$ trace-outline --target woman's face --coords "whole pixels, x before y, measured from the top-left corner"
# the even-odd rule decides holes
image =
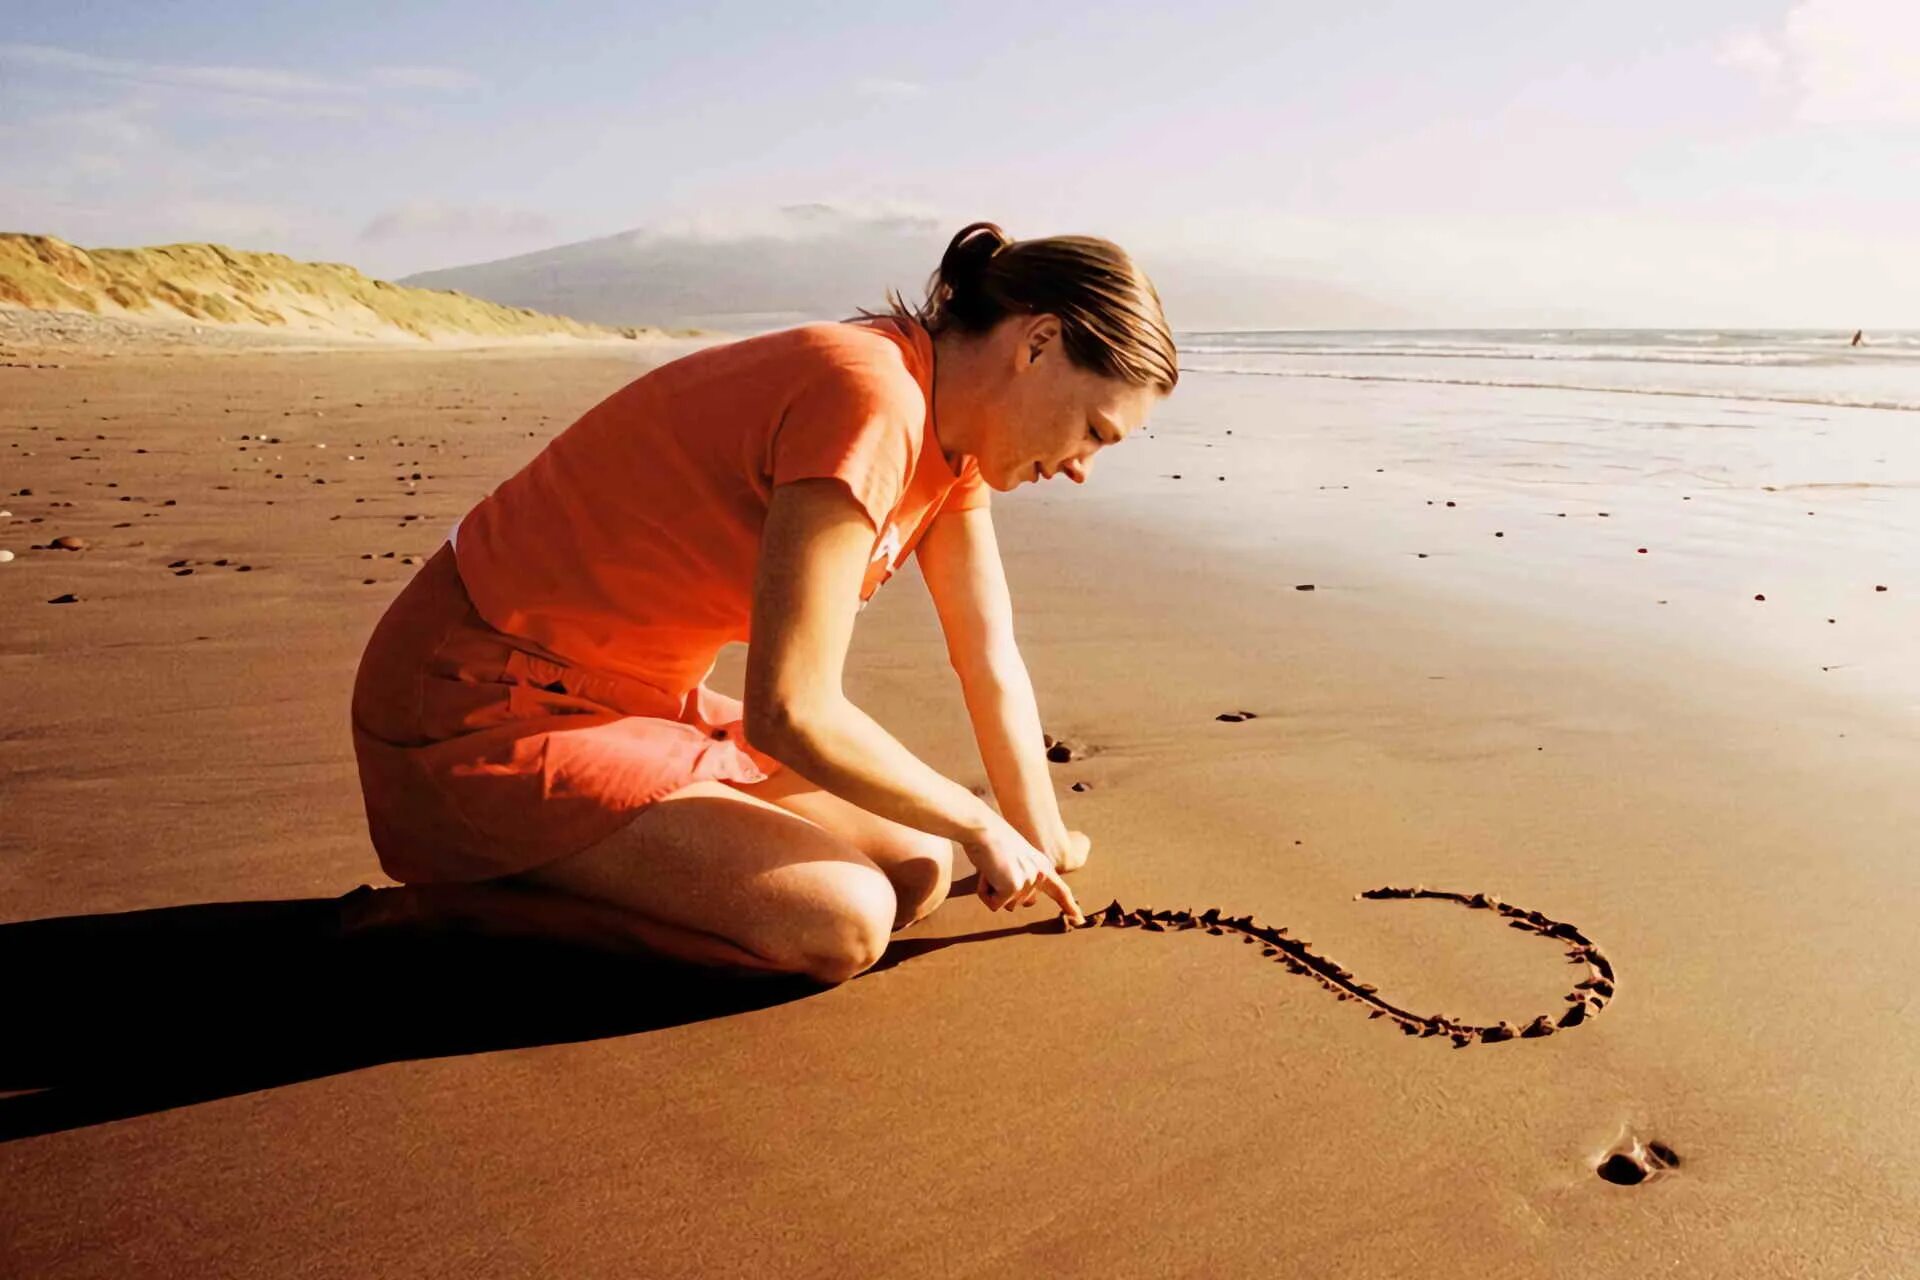
[[[1075,365],[1064,350],[1058,318],[1050,316],[1010,316],[986,336],[992,354],[986,368],[1004,374],[985,398],[978,459],[983,477],[992,489],[1003,491],[1063,475],[1084,484],[1096,455],[1140,429],[1161,393],[1156,387],[1105,377]]]

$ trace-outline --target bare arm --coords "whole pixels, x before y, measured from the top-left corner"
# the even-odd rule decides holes
[[[844,696],[841,678],[874,532],[857,501],[834,479],[809,479],[776,486],[768,513],[756,579],[744,698],[748,740],[822,788],[882,817],[964,843],[976,842],[999,818],[980,798],[927,765]]]
[[[916,556],[940,617],[951,664],[958,675],[980,752],[1003,817],[1030,842],[1059,862],[1068,855],[1068,838],[1044,752],[1043,731],[1032,682],[1015,642],[1011,602],[989,512],[985,508],[940,514],[923,537]]]

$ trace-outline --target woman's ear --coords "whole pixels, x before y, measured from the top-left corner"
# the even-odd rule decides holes
[[[1060,337],[1060,321],[1050,314],[1035,317],[1026,334],[1025,350],[1027,357],[1026,363],[1031,364],[1037,361],[1043,351]]]

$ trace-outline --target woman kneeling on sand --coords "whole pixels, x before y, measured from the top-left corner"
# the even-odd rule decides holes
[[[370,831],[383,868],[403,886],[350,894],[341,911],[348,932],[397,924],[562,938],[740,970],[795,972],[838,983],[876,963],[893,932],[926,916],[948,896],[956,841],[978,872],[978,895],[993,910],[1030,905],[1044,892],[1077,924],[1081,913],[1061,875],[1087,860],[1088,838],[1064,826],[1051,785],[1031,682],[1015,643],[1010,601],[988,509],[988,493],[1064,474],[1083,484],[1095,454],[1134,433],[1177,380],[1176,352],[1154,287],[1117,245],[1083,236],[1010,241],[996,225],[977,222],[951,240],[920,308],[793,328],[702,350],[653,369],[588,412],[467,513],[376,625],[353,687],[352,728]],[[928,766],[843,696],[841,675],[857,611],[916,549],[1000,810]],[[719,649],[748,641],[744,704],[705,687]]]

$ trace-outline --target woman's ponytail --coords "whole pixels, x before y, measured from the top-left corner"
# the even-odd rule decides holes
[[[1075,364],[1100,374],[1171,391],[1178,380],[1177,353],[1154,286],[1117,244],[1093,237],[1065,236],[1015,242],[995,223],[982,221],[965,226],[953,237],[928,283],[926,297],[919,307],[909,307],[891,290],[888,295],[892,315],[917,322],[936,335],[952,328],[967,333],[984,333],[1010,314],[1053,314],[1061,320],[1063,345]]]
[[[948,315],[965,325],[967,321],[986,314],[991,308],[985,289],[986,274],[994,255],[1013,242],[998,225],[990,222],[975,222],[962,229],[953,237],[929,286],[930,301],[937,293],[939,304]]]

